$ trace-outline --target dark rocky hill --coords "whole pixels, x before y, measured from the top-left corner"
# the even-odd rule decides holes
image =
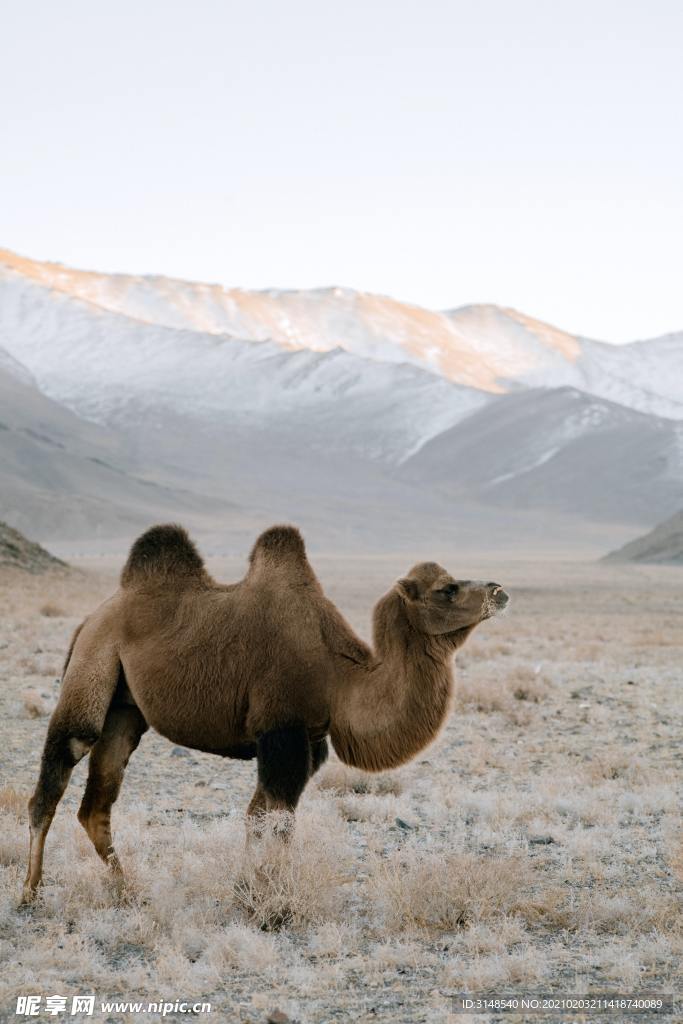
[[[9,526],[5,522],[0,522],[0,568],[7,566],[19,568],[32,573],[40,573],[53,568],[65,568],[65,563],[53,556],[38,544],[29,540],[18,531]]]
[[[633,562],[683,565],[683,509],[648,532],[605,556],[604,561],[615,562]]]

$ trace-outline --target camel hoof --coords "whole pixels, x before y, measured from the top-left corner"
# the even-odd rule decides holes
[[[17,907],[17,910],[24,911],[32,909],[35,903],[37,894],[37,889],[24,884],[20,901]]]

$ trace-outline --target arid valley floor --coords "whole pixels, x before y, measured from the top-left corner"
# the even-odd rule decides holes
[[[115,839],[130,880],[128,901],[120,905],[75,814],[87,771],[85,760],[77,767],[48,839],[44,894],[31,912],[17,912],[27,848],[26,811],[68,638],[76,623],[115,586],[115,566],[90,563],[67,575],[32,576],[6,571],[0,582],[0,1020],[13,1019],[18,994],[96,994],[98,1000],[202,999],[214,1005],[209,1021],[265,1022],[275,1010],[299,1022],[462,1022],[468,1018],[453,1012],[452,993],[680,992],[682,955],[680,793],[682,754],[683,570],[573,563],[490,563],[470,558],[445,562],[456,575],[497,579],[511,591],[512,604],[506,617],[483,624],[457,657],[457,701],[447,728],[435,745],[401,771],[374,777],[347,769],[332,757],[303,797],[294,841],[287,851],[266,840],[256,857],[246,858],[243,815],[254,785],[255,765],[186,751],[149,732],[133,756],[114,815]],[[362,635],[368,637],[372,604],[407,567],[403,559],[327,559],[312,559],[328,592]],[[237,579],[243,565],[224,561],[210,567],[220,579]]]

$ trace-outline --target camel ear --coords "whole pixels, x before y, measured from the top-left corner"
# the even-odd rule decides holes
[[[417,581],[414,579],[409,577],[407,578],[402,578],[398,580],[396,586],[400,594],[405,598],[409,600],[415,600],[419,595],[419,589]]]

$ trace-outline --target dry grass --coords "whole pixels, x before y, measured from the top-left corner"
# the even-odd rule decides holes
[[[7,815],[12,815],[19,818],[25,816],[28,797],[23,794],[18,792],[10,786],[5,786],[0,789],[0,813]]]
[[[371,794],[377,796],[383,796],[390,795],[397,796],[402,792],[403,786],[400,772],[370,774],[348,766],[336,760],[324,765],[316,779],[316,784],[319,789],[333,791],[337,794]]]
[[[456,711],[439,742],[399,772],[368,776],[330,760],[303,798],[292,841],[284,846],[270,834],[247,847],[242,817],[254,784],[254,766],[194,753],[179,758],[165,740],[148,733],[132,759],[114,819],[116,842],[130,882],[122,902],[75,817],[87,766],[79,765],[49,835],[44,893],[30,914],[16,912],[27,848],[26,807],[54,694],[51,679],[80,616],[109,591],[112,581],[91,575],[0,580],[0,764],[6,784],[0,790],[0,1019],[13,1013],[16,995],[96,992],[99,998],[206,998],[223,1020],[264,1022],[276,1008],[303,1024],[324,1021],[442,1022],[467,1020],[450,1012],[449,992],[671,990],[680,984],[683,861],[676,753],[681,727],[679,676],[683,643],[679,576],[664,571],[510,567],[510,589],[523,584],[507,619],[486,624],[461,654]],[[353,585],[357,603],[339,602],[362,631],[372,600],[401,569],[375,562],[363,566]],[[507,580],[505,566],[487,574]]]
[[[52,707],[52,703],[44,695],[33,689],[25,691],[22,695],[23,707],[25,712],[28,717],[35,718],[44,717],[51,713]]]
[[[242,868],[233,889],[235,903],[245,912],[247,918],[263,930],[277,930],[287,926],[298,928],[337,919],[342,915],[345,898],[345,888],[353,879],[353,853],[348,836],[339,819],[327,805],[319,805],[317,815],[301,813],[291,840],[284,845],[277,831],[291,830],[292,822],[278,823],[276,814],[273,829],[258,840],[251,839],[242,861]]]
[[[456,695],[459,707],[463,709],[473,708],[480,712],[503,712],[514,721],[520,721],[520,710],[515,707],[514,701],[528,701],[537,704],[547,697],[551,686],[548,676],[542,673],[539,666],[533,668],[525,665],[509,667],[502,676],[483,677],[469,675],[459,682]]]
[[[42,616],[49,618],[62,618],[66,616],[65,612],[58,604],[47,602],[40,607],[39,611]]]
[[[375,907],[380,910],[385,927],[390,931],[401,931],[407,927],[450,932],[465,926],[499,918],[518,905],[529,882],[529,862],[519,855],[507,856],[465,853],[445,853],[442,849],[430,854],[417,839],[386,857],[378,856],[372,861],[369,887]]]

